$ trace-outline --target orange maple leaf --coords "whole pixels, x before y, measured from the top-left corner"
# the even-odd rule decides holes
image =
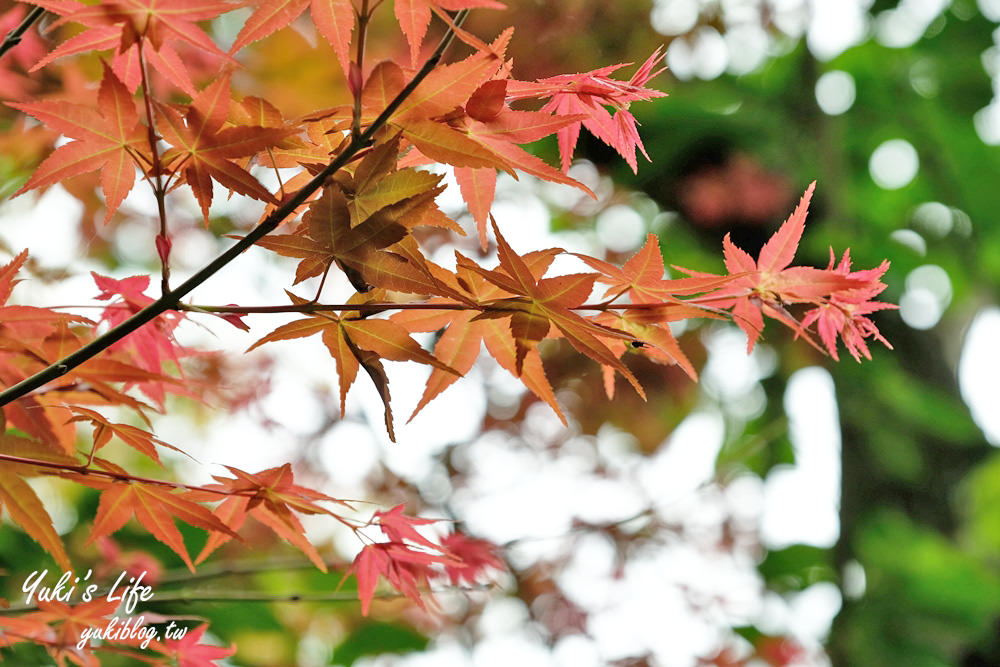
[[[65,476],[79,483],[102,491],[97,512],[88,542],[92,542],[100,537],[117,531],[133,516],[158,540],[177,553],[190,570],[194,572],[194,565],[187,552],[183,539],[174,522],[174,518],[207,531],[211,534],[221,533],[231,537],[238,537],[233,531],[205,507],[184,497],[184,495],[161,485],[133,480],[126,482],[96,478],[92,475],[69,473]],[[127,475],[123,469],[98,457],[95,461],[103,468],[122,475]]]
[[[72,176],[99,170],[107,211],[104,223],[109,221],[134,185],[136,166],[147,167],[150,163],[148,143],[145,126],[140,123],[132,95],[105,63],[104,73],[97,97],[97,107],[63,101],[46,101],[30,103],[7,103],[12,107],[38,118],[49,126],[76,140],[60,146],[42,162],[22,188],[13,195],[16,196],[32,189],[52,185]]]
[[[389,397],[388,380],[380,360],[411,361],[433,365],[436,369],[458,375],[456,371],[422,348],[399,323],[385,319],[364,318],[359,311],[345,311],[338,315],[325,312],[282,325],[253,344],[248,351],[269,342],[305,337],[320,333],[324,343],[335,361],[339,378],[341,413],[345,408],[346,394],[356,378],[359,369],[364,368],[371,377],[384,402],[386,426],[390,439],[395,440]],[[361,303],[383,294],[380,289],[366,295],[356,294],[348,303]],[[289,294],[294,302],[302,304],[305,300]]]
[[[487,270],[461,257],[458,265],[467,267],[502,289],[519,296],[494,300],[489,303],[490,310],[483,313],[480,317],[508,317],[515,344],[515,365],[519,376],[527,351],[548,334],[550,326],[554,325],[573,347],[586,356],[621,373],[643,398],[646,394],[633,374],[600,339],[607,338],[634,340],[630,334],[597,323],[576,313],[572,309],[582,305],[590,294],[598,274],[577,274],[538,279],[533,275],[529,266],[507,243],[494,222],[494,233],[497,239],[500,265],[496,270]]]
[[[229,76],[225,75],[216,80],[197,95],[183,115],[172,106],[158,105],[164,120],[159,129],[172,148],[165,152],[162,159],[165,168],[180,174],[191,189],[200,205],[206,224],[213,195],[213,181],[236,192],[270,203],[278,202],[248,171],[234,162],[236,158],[248,157],[279,143],[295,131],[290,128],[250,126],[222,128],[229,114],[230,103]]]
[[[348,506],[345,502],[305,487],[295,484],[291,464],[286,464],[251,474],[231,466],[226,467],[235,476],[231,478],[215,476],[217,483],[204,488],[224,491],[230,494],[213,512],[227,527],[226,531],[212,533],[195,562],[201,563],[215,550],[230,539],[244,524],[249,515],[301,550],[323,572],[327,571],[326,565],[316,550],[304,536],[304,528],[294,513],[336,515],[315,501],[326,501]],[[204,501],[218,500],[219,496],[204,491],[189,491],[187,497],[195,500]]]

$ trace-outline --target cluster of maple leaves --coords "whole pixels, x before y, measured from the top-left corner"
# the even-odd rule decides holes
[[[692,317],[733,319],[747,334],[750,348],[760,337],[767,315],[836,358],[838,336],[855,358],[870,357],[865,338],[883,340],[868,315],[889,305],[876,301],[887,266],[852,272],[848,255],[824,269],[790,266],[801,236],[813,186],[755,260],[725,238],[725,276],[686,270],[687,277],[667,279],[658,241],[654,235],[624,266],[577,254],[592,272],[546,276],[561,248],[516,252],[490,217],[498,173],[525,174],[594,193],[566,173],[582,127],[618,151],[634,170],[637,150],[647,156],[629,106],[664,94],[647,86],[661,57],[658,50],[627,80],[611,77],[623,64],[535,81],[517,81],[505,56],[512,29],[487,44],[464,30],[450,12],[503,6],[492,0],[394,0],[394,9],[410,58],[367,65],[350,53],[379,2],[340,0],[260,0],[227,53],[198,25],[247,3],[222,0],[38,0],[34,4],[57,17],[49,29],[72,22],[84,28],[39,58],[33,70],[64,57],[111,51],[92,103],[53,99],[8,104],[69,138],[45,158],[17,194],[97,171],[109,223],[139,178],[148,182],[162,207],[157,247],[166,283],[171,246],[166,208],[168,192],[187,186],[208,222],[215,184],[265,203],[264,219],[288,205],[332,160],[356,152],[303,201],[291,206],[284,227],[255,241],[260,248],[299,260],[292,285],[319,276],[320,290],[312,299],[289,292],[288,312],[302,313],[249,346],[320,334],[337,370],[341,410],[361,368],[384,397],[386,430],[395,437],[384,360],[419,362],[433,368],[414,415],[470,370],[483,348],[564,420],[537,347],[546,338],[562,339],[601,366],[609,398],[619,373],[642,395],[644,391],[623,357],[632,352],[697,373],[671,332],[670,323]],[[366,543],[351,566],[366,615],[380,577],[419,605],[428,581],[445,576],[454,584],[475,582],[489,568],[504,567],[495,546],[457,533],[433,542],[415,529],[428,521],[404,515],[400,506],[361,522],[348,517],[349,504],[295,483],[290,464],[254,473],[229,466],[230,476],[200,487],[133,475],[98,453],[114,437],[159,464],[158,448],[175,448],[152,435],[148,413],[163,409],[167,394],[198,396],[198,386],[181,374],[187,351],[172,335],[191,309],[178,302],[144,326],[103,346],[98,336],[161,302],[148,294],[148,275],[117,280],[94,274],[99,299],[110,302],[96,321],[54,309],[7,303],[28,255],[24,251],[0,269],[0,381],[8,388],[55,364],[59,378],[3,405],[3,426],[18,430],[0,435],[0,500],[11,518],[46,549],[63,569],[71,562],[45,508],[25,479],[44,474],[60,476],[101,492],[90,542],[119,530],[132,516],[192,568],[238,534],[249,516],[300,550],[323,571],[327,564],[306,538],[298,515],[327,515],[354,531]],[[232,98],[231,75],[238,51],[295,20],[308,7],[318,31],[328,40],[347,79],[354,103],[285,119],[277,103],[257,97]],[[92,648],[77,649],[78,629],[114,612],[112,608],[45,604],[24,618],[0,617],[0,646],[21,641],[41,642],[61,663],[98,664]],[[436,205],[443,177],[418,168],[431,162],[451,165],[484,250],[495,240],[499,265],[489,269],[457,251],[453,270],[424,256],[416,230],[426,226],[463,233]],[[421,68],[424,40],[433,14],[473,53],[449,64]],[[204,665],[222,655],[198,644],[203,628],[181,644],[155,646],[156,650],[185,664]],[[322,304],[322,290],[330,271],[343,271],[356,292],[342,305]],[[561,170],[551,166],[521,147],[555,133],[561,151]],[[199,91],[186,64],[192,52],[219,62],[217,76]],[[193,561],[174,522],[178,520],[208,531],[208,542]],[[253,174],[258,169],[298,169],[273,192]],[[151,94],[152,75],[192,101],[181,105]],[[252,306],[199,308],[247,329],[241,318]],[[144,426],[114,422],[95,408],[128,408]],[[59,368],[62,359],[96,345],[83,364]],[[77,424],[92,426],[91,444],[78,452]],[[425,350],[411,335],[439,331],[433,351]],[[355,146],[360,130],[371,130],[371,142]],[[381,530],[378,540],[363,532],[370,526]]]

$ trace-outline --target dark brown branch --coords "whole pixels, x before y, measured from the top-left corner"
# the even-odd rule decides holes
[[[45,12],[44,8],[36,6],[25,16],[21,23],[7,34],[0,46],[0,57],[19,44],[27,31]]]
[[[353,135],[348,146],[308,183],[286,200],[247,235],[179,286],[165,293],[157,300],[120,324],[76,351],[19,383],[0,392],[0,406],[5,405],[62,376],[167,311],[179,309],[181,299],[207,280],[259,240],[275,229],[283,221],[290,216],[335,173],[351,160],[358,152],[369,145],[376,133],[441,60],[444,52],[453,39],[454,33],[449,29],[431,56],[411,80],[362,134]],[[468,14],[468,10],[461,10],[454,20],[458,26]]]

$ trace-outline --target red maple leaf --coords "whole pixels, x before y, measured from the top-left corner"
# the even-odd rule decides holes
[[[441,539],[441,545],[450,554],[460,561],[459,563],[445,563],[444,568],[453,586],[463,583],[475,584],[482,574],[488,568],[501,569],[505,567],[503,560],[498,554],[498,547],[489,541],[470,537],[461,533],[455,532]]]
[[[239,537],[207,508],[169,489],[153,483],[112,481],[85,474],[70,473],[65,476],[85,485],[102,491],[89,542],[119,530],[133,515],[157,539],[177,553],[193,573],[194,565],[188,555],[183,539],[174,522],[175,517],[188,524],[204,529],[211,534],[222,533],[229,537]],[[123,469],[101,459],[94,460],[105,469],[127,477]]]
[[[173,147],[164,153],[162,160],[168,170],[181,174],[199,202],[206,224],[213,195],[213,182],[258,200],[276,203],[274,196],[258,182],[256,178],[233,160],[252,156],[269,147],[277,145],[295,131],[287,128],[253,126],[223,127],[229,114],[230,102],[230,78],[226,75],[219,78],[196,95],[183,115],[172,106],[158,105],[164,121],[159,127],[164,139]]]
[[[649,159],[636,128],[636,122],[629,109],[631,103],[666,96],[663,92],[645,87],[647,82],[662,71],[653,69],[662,56],[660,46],[627,82],[612,78],[608,75],[631,63],[611,65],[583,73],[560,75],[533,82],[511,82],[508,88],[508,99],[549,98],[542,110],[562,115],[582,114],[586,118],[559,130],[558,137],[563,171],[568,171],[579,135],[581,125],[618,152],[633,170],[637,171],[636,147]],[[614,110],[614,116],[608,111],[608,107]]]
[[[291,23],[309,6],[314,25],[333,47],[338,62],[346,75],[350,69],[350,56],[349,49],[356,16],[351,0],[261,0],[254,12],[247,20],[230,49],[230,53],[234,53],[248,45],[267,36]]]
[[[487,8],[502,9],[506,6],[494,0],[395,0],[394,5],[395,14],[401,29],[405,36],[409,45],[411,58],[411,63],[416,63],[421,45],[426,33],[431,17],[432,9],[455,11],[476,8]]]
[[[878,340],[892,350],[891,345],[880,333],[874,323],[866,316],[876,311],[899,308],[894,304],[871,300],[887,287],[880,279],[890,266],[887,260],[875,269],[851,272],[850,250],[846,250],[839,264],[834,268],[834,258],[832,248],[829,269],[846,277],[865,281],[865,286],[835,291],[830,296],[828,301],[807,312],[801,321],[804,328],[815,322],[821,340],[833,358],[839,360],[836,342],[838,334],[851,354],[860,363],[860,354],[871,360],[871,354],[864,340],[867,336]]]
[[[194,95],[194,89],[180,57],[170,43],[176,41],[184,42],[200,50],[223,58],[227,56],[219,49],[208,35],[197,26],[197,22],[211,19],[239,7],[243,3],[220,0],[103,0],[95,4],[87,4],[73,0],[41,0],[34,3],[62,17],[49,28],[70,22],[83,24],[87,29],[66,41],[34,65],[33,71],[61,57],[97,50],[115,50],[111,67],[130,92],[135,92],[141,81],[139,54],[140,43],[147,44],[152,48],[143,49],[143,54],[157,70],[188,94]]]
[[[363,615],[367,616],[377,583],[380,575],[386,578],[393,587],[421,607],[425,606],[419,588],[434,572],[430,569],[433,564],[447,561],[448,557],[436,553],[418,550],[400,542],[382,542],[367,545],[360,551],[344,577],[355,574],[358,582],[358,593]]]
[[[216,549],[230,539],[243,525],[249,515],[301,550],[320,569],[325,572],[327,568],[319,554],[305,537],[303,526],[294,513],[336,515],[315,501],[326,501],[347,505],[344,502],[308,488],[295,484],[291,464],[286,464],[251,474],[231,466],[226,467],[236,477],[230,478],[214,476],[218,483],[206,487],[231,494],[213,512],[227,527],[227,531],[212,533],[195,562],[201,563]],[[219,494],[193,490],[187,494],[188,498],[200,501],[219,500]]]
[[[796,266],[790,266],[802,235],[809,203],[815,186],[815,181],[808,188],[793,212],[761,249],[757,260],[733,244],[728,233],[723,240],[725,264],[730,276],[726,283],[706,296],[693,299],[692,303],[709,304],[720,309],[730,309],[737,325],[743,329],[748,338],[748,351],[752,349],[764,329],[764,315],[784,323],[818,349],[836,355],[834,341],[838,332],[854,356],[859,352],[868,356],[868,351],[863,342],[864,337],[873,336],[886,343],[873,323],[863,315],[894,306],[877,302],[866,303],[886,287],[878,280],[888,268],[888,262],[868,271],[849,272],[849,256],[834,270],[832,261],[827,269]],[[798,321],[786,307],[795,304],[810,304],[816,307],[807,314],[807,320]],[[827,350],[820,347],[805,328],[814,321],[819,321]],[[692,276],[706,278],[712,275],[684,270]]]
[[[150,165],[146,129],[140,122],[132,96],[112,70],[105,64],[104,74],[97,97],[97,107],[63,101],[46,101],[30,103],[7,103],[12,107],[29,114],[76,141],[70,142],[59,147],[43,161],[25,184],[14,196],[32,189],[52,185],[70,177],[99,170],[107,210],[105,224],[109,221],[134,185],[136,166]]]
[[[456,372],[433,369],[421,399],[411,415],[410,421],[432,400],[470,370],[478,357],[483,346],[505,370],[521,380],[523,384],[551,407],[565,424],[566,422],[544,371],[539,353],[533,348],[528,350],[518,371],[516,359],[517,351],[510,327],[499,319],[479,319],[476,311],[443,310],[399,311],[391,317],[414,332],[426,332],[444,329],[434,348],[434,355]],[[464,261],[457,267],[457,276],[427,262],[442,280],[448,281],[474,302],[487,302],[513,294],[498,287],[467,267],[470,261]],[[534,276],[541,278],[560,250],[552,249],[527,253],[523,258]]]
[[[216,661],[233,655],[236,651],[236,645],[232,644],[228,647],[213,646],[201,643],[201,639],[208,628],[208,624],[202,624],[196,628],[187,630],[181,639],[166,638],[166,640],[156,648],[176,660],[177,667],[217,667],[218,663]]]
[[[190,352],[178,344],[174,338],[173,332],[184,317],[181,312],[168,311],[126,337],[113,344],[110,349],[127,351],[139,367],[157,374],[163,373],[164,361],[172,361],[180,372],[180,357],[187,356]],[[154,301],[144,294],[150,283],[150,276],[133,276],[118,280],[90,272],[100,292],[98,300],[109,301],[118,296],[103,311],[101,320],[113,327],[118,325]],[[161,382],[138,383],[144,393],[159,404],[163,404],[166,389]],[[175,392],[182,388],[172,387]]]
[[[620,373],[629,381],[640,395],[644,397],[644,391],[633,374],[601,340],[607,338],[634,340],[631,335],[579,315],[573,309],[583,304],[592,290],[597,274],[577,274],[538,279],[524,259],[511,248],[494,224],[494,233],[498,244],[499,268],[488,271],[459,255],[459,265],[476,272],[501,289],[517,296],[489,301],[490,310],[484,312],[480,317],[509,317],[509,326],[514,339],[516,372],[520,375],[527,351],[548,335],[553,326],[579,352]]]
[[[403,543],[407,540],[416,544],[436,549],[440,548],[436,543],[432,542],[418,532],[415,527],[421,525],[428,525],[438,522],[433,519],[421,519],[403,514],[404,504],[400,504],[387,512],[375,512],[373,522],[377,523],[385,535],[392,541]]]

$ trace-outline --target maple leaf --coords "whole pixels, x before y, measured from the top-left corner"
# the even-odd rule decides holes
[[[422,258],[414,247],[389,248],[406,240],[411,226],[427,224],[441,224],[433,212],[439,212],[432,200],[441,190],[440,186],[427,189],[432,180],[413,174],[407,174],[406,181],[396,181],[395,194],[387,191],[380,196],[377,185],[364,187],[361,204],[357,202],[357,193],[351,193],[356,218],[363,221],[352,227],[352,208],[342,187],[337,183],[327,186],[318,200],[312,202],[299,227],[293,234],[273,234],[260,239],[257,244],[281,255],[301,259],[296,271],[295,284],[311,277],[322,275],[335,263],[359,292],[367,292],[373,285],[402,291],[454,295],[428,276],[421,264]],[[415,190],[420,193],[388,205],[383,203]],[[373,193],[370,198],[364,196],[365,191]],[[346,182],[349,189],[355,186]]]
[[[232,656],[236,651],[236,645],[232,644],[228,647],[213,646],[201,643],[202,637],[208,628],[208,624],[203,624],[193,629],[188,628],[182,639],[166,638],[162,644],[158,644],[157,649],[176,660],[177,667],[217,667],[217,661]]]
[[[80,406],[72,406],[68,408],[78,416],[71,418],[71,422],[88,421],[94,426],[94,452],[98,451],[108,443],[113,436],[118,437],[124,443],[162,465],[157,452],[156,446],[166,447],[182,453],[180,449],[153,436],[153,434],[131,425],[112,422],[99,413]]]
[[[888,260],[873,269],[851,272],[850,250],[846,250],[839,264],[834,268],[834,257],[832,247],[829,269],[840,275],[865,281],[865,285],[848,289],[835,291],[831,294],[828,301],[807,312],[802,321],[802,326],[807,327],[815,322],[822,342],[834,360],[839,360],[836,341],[839,335],[852,356],[859,362],[861,354],[870,360],[871,354],[864,339],[871,336],[892,350],[891,344],[882,336],[874,323],[866,316],[879,310],[898,309],[897,305],[871,300],[887,287],[879,280],[889,268]]]
[[[655,234],[649,233],[644,246],[625,262],[620,268],[606,262],[584,254],[572,253],[577,257],[602,274],[598,281],[610,285],[602,298],[612,300],[627,294],[631,303],[643,304],[669,302],[680,303],[678,296],[705,292],[728,283],[730,279],[723,277],[688,278],[670,280],[665,278],[665,269],[658,239]]]
[[[441,538],[441,547],[461,562],[455,563],[444,563],[444,569],[450,580],[452,585],[469,584],[475,584],[481,575],[487,568],[504,569],[505,565],[502,559],[498,554],[498,547],[489,541],[470,537],[462,533],[456,532]]]
[[[76,140],[60,146],[42,162],[25,184],[13,196],[19,195],[32,189],[50,186],[70,177],[99,170],[107,211],[104,222],[108,222],[134,185],[136,164],[141,167],[149,164],[146,128],[140,122],[132,96],[110,68],[104,64],[104,73],[97,97],[97,108],[64,101],[45,101],[29,103],[7,103],[12,107],[29,114],[69,137]]]
[[[436,368],[432,370],[421,399],[410,417],[410,422],[432,400],[470,370],[478,357],[483,346],[505,370],[521,380],[524,385],[550,406],[564,424],[566,420],[556,400],[555,395],[545,375],[540,356],[535,348],[528,350],[518,371],[516,359],[517,349],[510,328],[497,319],[478,319],[476,310],[463,311],[451,310],[398,311],[391,318],[405,326],[408,330],[429,332],[444,329],[435,346],[434,355],[458,373],[445,372]],[[444,280],[453,280],[455,289],[461,291],[471,303],[488,302],[512,294],[501,289],[467,267],[472,261],[464,260],[459,263],[457,276],[452,277],[435,265],[430,266]],[[523,258],[533,275],[541,278],[559,250],[529,252]]]
[[[398,170],[396,166],[399,150],[399,133],[391,139],[376,146],[359,164],[355,170],[352,178],[343,177],[340,182],[344,188],[350,214],[352,228],[367,220],[372,214],[384,208],[410,198],[429,193],[438,194],[442,191],[437,188],[443,176],[409,168]]]
[[[534,142],[586,117],[582,115],[561,116],[543,112],[515,111],[506,106],[506,81],[504,69],[497,61],[504,54],[511,32],[505,31],[484,51],[480,51],[462,61],[435,69],[395,111],[390,121],[416,149],[406,158],[409,165],[435,161],[453,165],[463,197],[467,202],[478,226],[482,245],[486,246],[486,222],[495,191],[496,170],[502,170],[517,178],[516,169],[553,182],[575,186],[591,196],[596,196],[587,187],[520,148],[517,144]],[[380,63],[372,72],[362,95],[363,106],[371,115],[381,110],[404,86],[404,73],[394,63]]]
[[[387,512],[377,511],[373,517],[373,523],[377,523],[382,531],[391,541],[403,543],[407,540],[416,544],[428,547],[432,549],[438,549],[439,545],[427,539],[416,530],[415,526],[437,523],[436,519],[421,519],[403,514],[405,504],[399,504]]]
[[[666,96],[663,92],[648,88],[644,85],[663,70],[652,71],[662,57],[661,46],[645,62],[628,81],[613,79],[608,75],[631,63],[611,65],[583,73],[560,75],[533,82],[512,82],[508,87],[508,99],[550,98],[541,110],[563,115],[582,115],[586,118],[559,130],[558,136],[563,172],[568,171],[579,135],[581,127],[585,127],[595,136],[617,151],[635,172],[637,168],[636,151],[637,147],[649,159],[636,129],[636,122],[629,110],[631,103]],[[615,112],[613,117],[606,107],[611,107]]]
[[[206,224],[213,194],[213,181],[236,192],[267,202],[276,203],[276,199],[245,169],[232,161],[237,158],[248,157],[276,145],[295,131],[289,128],[250,126],[222,128],[229,114],[230,100],[230,80],[228,75],[224,75],[202,90],[194,99],[183,115],[172,106],[158,105],[164,120],[159,127],[165,140],[172,146],[162,157],[163,164],[182,176],[194,194],[201,208]]]
[[[114,343],[109,349],[127,351],[135,360],[138,366],[152,373],[162,373],[165,360],[172,361],[181,372],[180,357],[190,354],[189,350],[182,347],[176,342],[173,333],[184,317],[183,313],[168,311],[126,337]],[[101,320],[115,327],[153,302],[152,298],[144,294],[150,283],[150,276],[133,276],[118,280],[91,271],[91,275],[100,292],[96,299],[108,302],[117,296],[102,312]],[[164,386],[158,383],[143,383],[139,386],[153,400],[162,405],[165,397]]]
[[[41,501],[31,486],[23,478],[34,473],[34,469],[28,466],[5,463],[0,468],[0,505],[12,521],[19,526],[48,552],[64,570],[73,569],[60,538],[53,526],[52,520]],[[39,443],[20,437],[0,433],[0,452],[17,455],[26,452],[32,457],[56,461],[75,466],[76,460],[57,455],[55,451],[46,451]]]
[[[597,197],[587,186],[555,169],[517,145],[539,140],[583,119],[582,115],[568,116],[537,112],[511,110],[505,103],[506,80],[492,80],[483,84],[469,99],[465,108],[467,116],[458,123],[461,131],[484,151],[494,156],[495,165],[479,168],[457,166],[454,172],[462,194],[477,225],[482,248],[486,248],[486,223],[495,192],[497,172],[495,167],[517,169],[548,181],[573,186],[592,197]]]
[[[619,357],[626,351],[637,351],[659,363],[679,365],[691,379],[697,381],[697,373],[668,326],[664,326],[669,322],[694,317],[725,318],[693,306],[678,305],[655,309],[629,310],[620,313],[607,311],[601,313],[594,319],[598,322],[631,334],[635,338],[631,343],[618,339],[608,340],[607,345]],[[605,390],[609,400],[614,398],[614,370],[606,366],[603,369]]]
[[[279,466],[252,474],[231,466],[226,467],[235,477],[229,478],[214,476],[218,483],[204,488],[227,492],[229,496],[215,510],[215,514],[227,527],[226,531],[212,533],[195,562],[201,563],[216,549],[234,536],[250,516],[302,551],[323,572],[327,571],[326,565],[315,549],[304,536],[304,528],[294,513],[336,515],[315,502],[326,501],[348,506],[345,502],[294,483],[294,477],[290,464]],[[189,491],[187,497],[200,501],[218,500],[219,495],[202,491]]]
[[[64,42],[32,67],[34,71],[61,57],[98,50],[115,50],[111,67],[130,92],[135,92],[141,81],[139,62],[140,44],[147,44],[152,48],[143,52],[170,81],[189,94],[194,92],[186,69],[170,42],[177,41],[186,43],[201,51],[221,57],[227,57],[195,23],[213,18],[239,7],[243,3],[218,0],[103,0],[95,4],[87,4],[73,0],[39,0],[36,4],[62,17],[53,24],[50,29],[68,22],[82,23],[87,29]]]
[[[27,250],[23,250],[9,262],[0,268],[0,349],[9,350],[29,349],[32,343],[38,341],[55,332],[59,324],[80,323],[91,325],[91,321],[84,317],[55,311],[50,309],[31,306],[7,304],[14,288],[21,280],[15,277],[27,261],[29,256]]]
[[[75,427],[69,423],[64,404],[113,405],[131,407],[148,424],[148,419],[144,413],[151,406],[126,392],[129,386],[137,386],[145,392],[155,395],[160,391],[187,392],[179,380],[135,366],[130,357],[118,351],[112,351],[76,366],[48,384],[45,391],[20,398],[4,407],[10,422],[47,445],[57,447],[68,453],[75,452]],[[69,328],[70,318],[53,317],[48,332],[40,339],[19,340],[15,346],[0,325],[0,344],[16,354],[0,355],[0,380],[7,384],[13,384],[78,350],[91,340],[90,332]],[[116,383],[124,383],[124,388],[116,388]]]
[[[429,569],[434,564],[449,561],[448,557],[436,553],[418,550],[399,542],[382,542],[367,545],[358,553],[344,577],[355,574],[358,584],[358,593],[363,615],[367,616],[380,574],[386,578],[394,588],[423,608],[424,604],[419,588],[434,573]]]
[[[387,431],[391,440],[395,440],[388,390],[388,381],[380,360],[414,361],[431,365],[438,369],[454,374],[458,373],[426,351],[411,337],[403,326],[391,320],[362,318],[358,311],[345,311],[338,316],[331,313],[322,313],[282,325],[253,344],[248,351],[268,342],[310,336],[320,332],[324,343],[335,361],[339,378],[341,414],[344,412],[347,392],[356,378],[359,368],[364,368],[371,377],[383,399]],[[348,303],[363,303],[368,297],[356,294]],[[292,297],[296,303],[305,303],[302,299]]]
[[[78,473],[70,473],[65,476],[79,483],[101,490],[97,512],[88,542],[92,542],[100,537],[117,531],[133,516],[157,539],[179,555],[190,570],[194,572],[194,565],[188,555],[183,539],[174,522],[174,518],[207,531],[211,534],[221,533],[231,537],[238,537],[233,531],[206,508],[163,486],[134,480],[127,482],[105,480]],[[105,469],[124,475],[124,470],[102,459],[94,459]]]
[[[290,24],[309,6],[314,24],[319,31],[327,40],[333,48],[339,64],[346,76],[350,69],[350,49],[351,36],[357,18],[351,0],[265,0],[260,2],[252,15],[247,19],[229,51],[232,54]]]
[[[826,350],[835,356],[835,339],[838,332],[853,355],[868,353],[862,338],[869,336],[881,337],[873,323],[863,316],[873,311],[893,307],[887,304],[865,304],[886,287],[878,280],[888,267],[888,261],[877,269],[850,273],[848,254],[836,270],[831,259],[828,269],[790,266],[802,235],[809,203],[815,187],[814,181],[806,190],[795,210],[763,246],[757,260],[733,244],[728,233],[723,240],[725,264],[730,275],[727,283],[703,297],[696,298],[691,302],[708,303],[718,308],[730,309],[737,325],[748,335],[748,351],[752,350],[764,327],[764,315],[781,321],[819,350],[824,351],[804,328],[816,320],[820,322]],[[798,321],[785,307],[792,304],[810,304],[817,306],[807,314],[808,320]],[[694,277],[710,278],[712,274],[701,274],[684,270]],[[857,313],[859,319],[855,320],[852,313]]]
[[[497,60],[503,57],[511,32],[505,31],[484,51],[479,51],[466,59],[434,70],[393,113],[390,122],[414,148],[405,159],[408,165],[438,162],[453,165],[462,194],[476,220],[482,246],[486,248],[486,222],[495,191],[496,170],[502,170],[517,179],[516,169],[553,182],[575,186],[594,197],[587,187],[520,148],[517,144],[535,141],[585,117],[581,115],[566,117],[547,113],[514,111],[506,107],[504,96],[506,80],[491,78],[505,75]],[[362,106],[370,115],[379,112],[404,86],[404,74],[397,65],[388,62],[377,65],[366,83],[362,96]]]
[[[395,14],[401,30],[406,37],[410,50],[411,64],[417,62],[419,52],[429,24],[433,8],[455,11],[465,9],[484,8],[502,9],[506,6],[494,0],[394,0],[394,7]]]
[[[548,334],[551,325],[555,326],[573,347],[590,358],[621,373],[642,397],[645,393],[634,376],[599,338],[605,337],[633,340],[631,335],[610,327],[601,325],[576,313],[571,309],[582,305],[591,292],[597,274],[579,274],[537,279],[522,257],[516,254],[503,237],[494,221],[493,226],[498,245],[500,265],[497,270],[487,270],[459,256],[459,266],[466,266],[502,289],[520,296],[494,300],[488,304],[492,310],[486,311],[479,317],[508,317],[515,344],[515,369],[520,376],[526,352]]]

